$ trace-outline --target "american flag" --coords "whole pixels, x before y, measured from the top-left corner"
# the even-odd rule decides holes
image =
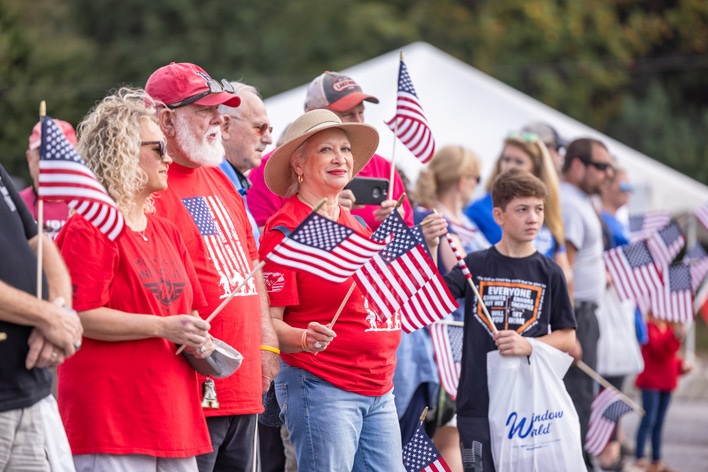
[[[636,215],[630,215],[629,220],[630,241],[634,242],[638,240],[644,239],[650,236],[655,232],[667,225],[671,220],[671,214],[667,211],[652,211],[644,214]]]
[[[694,307],[695,311],[701,314],[706,324],[708,324],[708,283],[705,283],[698,291],[695,298]]]
[[[338,283],[344,282],[380,251],[386,247],[385,243],[370,240],[359,235],[351,229],[312,212],[297,228],[268,254],[267,258],[282,265],[303,270],[333,282]]]
[[[429,325],[434,322],[443,318],[456,310],[459,306],[453,297],[440,275],[437,273],[429,280],[407,301],[403,305],[401,311],[401,322],[403,331],[409,333]]]
[[[707,230],[708,228],[708,202],[694,212],[696,217]]]
[[[603,255],[606,267],[611,276],[618,295],[621,300],[634,300],[644,313],[649,307],[649,301],[652,294],[662,290],[662,281],[645,241],[638,241],[608,250]]]
[[[435,151],[435,142],[430,128],[408,72],[405,64],[401,59],[399,67],[397,103],[396,113],[394,117],[386,123],[406,147],[410,150],[412,154],[424,164],[430,161]]]
[[[683,323],[692,321],[694,316],[693,305],[693,295],[691,281],[691,270],[688,264],[682,263],[669,266],[664,276],[664,284],[661,290],[654,294],[652,298],[652,310],[655,317],[672,322],[678,322]]]
[[[683,262],[688,263],[691,269],[691,274],[692,288],[695,294],[708,273],[708,255],[699,242],[694,244],[690,249],[688,249],[684,257]]]
[[[43,200],[62,200],[67,202],[69,207],[89,221],[112,241],[120,235],[124,226],[123,216],[110,196],[70,143],[51,117],[46,116],[41,119],[42,123],[39,170],[39,198]]]
[[[403,448],[403,462],[406,472],[439,472],[444,471],[451,472],[451,470],[435,447],[422,426],[422,421],[412,438]]]
[[[588,429],[585,442],[585,449],[589,454],[597,456],[604,450],[617,423],[622,416],[631,410],[631,407],[621,399],[613,389],[604,389],[596,396],[591,405],[591,412]]]
[[[454,400],[456,398],[461,368],[463,337],[463,326],[455,326],[443,323],[434,323],[429,328],[437,365],[442,387]]]
[[[680,227],[675,221],[671,223],[652,235],[647,241],[648,248],[652,254],[656,266],[661,269],[669,265],[684,246],[685,240]]]

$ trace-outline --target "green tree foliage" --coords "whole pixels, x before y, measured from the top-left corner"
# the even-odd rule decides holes
[[[152,71],[172,61],[198,63],[217,78],[240,79],[258,86],[266,97],[304,83],[324,70],[340,70],[417,40],[426,41],[575,118],[630,143],[642,151],[680,169],[689,169],[703,144],[700,138],[708,107],[708,3],[704,0],[596,0],[589,2],[566,0],[297,0],[240,1],[156,0],[0,0],[0,69],[5,79],[0,87],[0,106],[8,118],[0,129],[0,160],[14,172],[24,167],[23,151],[41,99],[48,99],[50,114],[77,122],[108,90],[124,84],[143,85]],[[651,139],[639,137],[643,113],[654,115]],[[678,134],[684,152],[668,156]],[[668,122],[671,112],[686,117]],[[663,117],[652,110],[665,105]]]

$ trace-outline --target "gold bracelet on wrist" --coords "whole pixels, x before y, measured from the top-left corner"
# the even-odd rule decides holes
[[[306,352],[312,352],[307,346],[307,340],[306,338],[307,334],[307,330],[304,330],[303,333],[301,340],[301,346],[303,351]]]
[[[260,348],[263,351],[267,351],[280,355],[281,353],[280,349],[272,346],[265,345],[261,345]]]

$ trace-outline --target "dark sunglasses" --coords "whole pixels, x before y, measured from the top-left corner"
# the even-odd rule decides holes
[[[267,132],[272,134],[274,128],[268,124],[270,123],[265,122],[261,123],[253,122],[246,120],[234,115],[228,115],[232,118],[239,121],[243,121],[251,124],[254,129],[257,130],[258,134],[263,135]]]
[[[146,141],[139,144],[142,146],[158,146],[158,148],[154,149],[158,154],[161,159],[165,157],[166,151],[166,143],[163,141]]]
[[[609,163],[605,163],[593,161],[592,160],[580,159],[586,167],[588,166],[592,166],[596,168],[598,170],[604,172],[611,168],[613,164]]]
[[[168,109],[174,109],[191,104],[213,93],[217,93],[226,92],[235,94],[236,91],[230,82],[225,79],[223,79],[219,82],[214,79],[209,79],[207,82],[208,90],[199,94],[187,98],[174,104],[166,105]]]

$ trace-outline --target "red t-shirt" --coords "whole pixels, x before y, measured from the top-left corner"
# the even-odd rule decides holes
[[[641,347],[644,364],[644,370],[637,376],[636,386],[641,389],[648,389],[668,392],[676,389],[677,385],[681,362],[677,354],[680,347],[680,342],[675,336],[672,328],[668,323],[663,331],[653,322],[647,322],[648,342]]]
[[[68,218],[69,214],[69,206],[63,201],[54,201],[44,200],[43,211],[43,230],[46,235],[52,239],[55,239],[60,230]],[[38,217],[38,196],[33,187],[34,186],[29,186],[18,193],[36,221]]]
[[[280,197],[271,192],[264,181],[264,173],[265,165],[272,152],[262,158],[260,166],[251,170],[247,176],[253,185],[248,191],[249,209],[259,226],[264,226],[269,218],[284,205],[288,199]],[[374,154],[371,160],[356,176],[390,179],[391,163],[380,155]],[[375,205],[367,205],[363,208],[354,210],[351,212],[363,218],[369,227],[375,230],[381,224],[374,219],[373,212],[379,207]],[[398,171],[395,171],[394,178],[393,200],[397,200],[405,190]],[[403,202],[402,206],[405,211],[404,220],[409,226],[413,226],[413,211],[407,198]]]
[[[195,372],[182,356],[175,356],[176,345],[164,338],[158,338],[113,342],[84,338],[82,348],[58,368],[58,404],[73,454],[137,454],[176,458],[194,456],[212,451],[209,434],[200,406],[200,394]],[[164,316],[187,314],[204,303],[193,266],[176,227],[167,220],[151,216],[143,237],[127,228],[117,240],[112,243],[82,216],[76,215],[68,220],[56,241],[69,268],[74,292],[74,307],[78,312],[105,307],[129,313]]]
[[[337,335],[326,350],[315,355],[308,353],[282,354],[281,359],[288,364],[305,369],[344,390],[367,396],[379,396],[393,389],[393,377],[396,361],[395,353],[400,340],[400,321],[398,313],[390,319],[393,326],[386,326],[368,304],[358,286],[352,293],[333,329]],[[312,320],[327,326],[331,321],[354,280],[350,279],[343,283],[334,283],[312,274],[268,261],[263,270],[271,306],[285,306],[284,321],[293,327],[305,329]],[[266,224],[260,246],[262,260],[284,238],[283,232],[272,229],[281,225],[292,231],[312,210],[294,195]],[[372,233],[368,228],[364,228],[358,220],[346,211],[341,211],[338,222],[367,237]]]
[[[206,319],[252,270],[252,261],[259,257],[242,198],[220,169],[204,167],[192,169],[173,163],[169,170],[169,187],[155,198],[156,213],[170,219],[179,228],[195,268],[208,305],[198,313]],[[261,306],[255,280],[251,279],[217,316],[211,323],[211,334],[236,348],[244,357],[241,367],[227,379],[214,379],[220,409],[204,409],[205,416],[227,416],[259,413],[263,411],[261,383]]]

